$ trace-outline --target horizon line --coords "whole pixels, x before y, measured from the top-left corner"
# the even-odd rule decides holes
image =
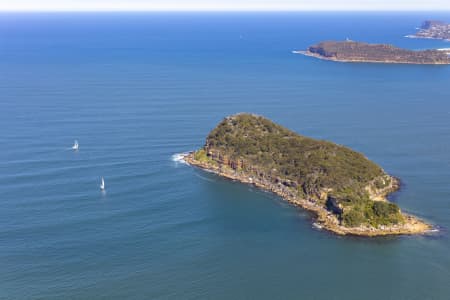
[[[194,12],[202,13],[221,12],[256,12],[254,13],[263,12],[283,12],[287,13],[292,12],[338,12],[336,13],[345,12],[414,12],[418,13],[423,12],[431,12],[448,13],[450,12],[450,8],[440,9],[435,8],[433,9],[365,9],[191,9],[182,9],[178,10],[172,9],[4,9],[0,8],[0,13],[7,12],[24,12],[31,13],[38,12],[36,13],[45,12],[51,13],[66,12],[102,12],[106,13],[113,12],[131,12],[135,13],[146,12],[168,12],[180,13],[187,12],[185,13]]]

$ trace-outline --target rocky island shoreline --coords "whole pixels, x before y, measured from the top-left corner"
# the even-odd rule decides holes
[[[344,41],[327,41],[308,47],[308,49],[303,51],[293,51],[293,53],[300,54],[326,60],[341,62],[364,63],[378,63],[401,64],[413,64],[436,65],[446,65],[450,64],[450,57],[447,52],[434,49],[416,51],[400,48],[386,44],[372,44],[348,40]]]
[[[315,217],[315,227],[322,228],[339,235],[351,235],[371,237],[375,236],[423,234],[431,230],[431,226],[418,218],[401,212],[397,205],[387,201],[386,196],[399,189],[399,180],[387,174],[362,155],[347,148],[330,142],[318,141],[298,135],[262,117],[248,114],[239,114],[225,118],[209,135],[203,148],[183,155],[182,159],[189,165],[197,167],[235,181],[252,185],[275,194],[292,204],[312,212]],[[271,153],[266,157],[257,150],[253,150],[248,146],[265,147],[254,143],[262,140],[277,139],[279,144],[284,148],[301,143],[305,144],[297,148],[299,156],[286,158],[295,167],[291,169],[283,167],[282,160],[272,161],[268,157],[286,156],[287,152],[281,153],[275,141],[272,145]],[[307,161],[299,162],[297,157],[305,157],[317,161],[317,150],[321,158],[326,160],[312,165]],[[336,167],[337,176],[351,172],[349,178],[332,178]],[[291,174],[295,168],[303,179],[298,180]],[[254,127],[259,131],[260,136],[251,138]],[[241,152],[237,156],[234,152],[238,146]],[[334,155],[336,162],[329,163]],[[238,137],[239,141],[233,141],[232,137]],[[356,163],[350,160],[354,155]],[[282,169],[277,171],[275,164]],[[349,167],[344,171],[342,167]]]

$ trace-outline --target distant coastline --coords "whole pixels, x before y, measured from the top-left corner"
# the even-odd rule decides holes
[[[427,36],[422,36],[414,34],[411,34],[403,36],[406,38],[417,39],[423,39],[438,40],[442,40],[450,42],[450,39],[445,39],[437,37]]]
[[[432,39],[439,40],[450,41],[450,24],[442,21],[430,20],[425,20],[415,34],[411,34],[404,36],[408,38],[425,39]]]

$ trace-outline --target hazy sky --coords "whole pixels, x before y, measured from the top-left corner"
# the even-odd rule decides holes
[[[444,10],[450,11],[450,0],[0,0],[0,10],[64,10],[68,11],[91,10],[193,10],[292,10],[419,10],[435,10],[439,11]]]

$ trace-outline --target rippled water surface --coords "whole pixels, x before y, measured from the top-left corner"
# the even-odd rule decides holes
[[[372,42],[386,42],[413,49],[450,47],[446,42],[403,38],[426,18],[450,19],[450,15],[388,14],[190,14],[1,14],[0,21],[0,299],[122,299],[126,298],[241,299],[449,299],[450,292],[450,242],[447,230],[450,225],[450,66],[428,66],[331,63],[290,53],[324,39],[350,39]],[[281,201],[278,197],[189,167],[172,159],[174,154],[201,147],[207,134],[224,116],[243,111],[261,114],[302,134],[347,145],[363,153],[403,181],[403,188],[392,197],[405,211],[420,216],[439,227],[439,233],[427,236],[373,239],[342,238],[311,228],[310,215]],[[103,194],[98,186],[103,175],[107,189]],[[80,144],[79,152],[69,149],[76,138]]]

